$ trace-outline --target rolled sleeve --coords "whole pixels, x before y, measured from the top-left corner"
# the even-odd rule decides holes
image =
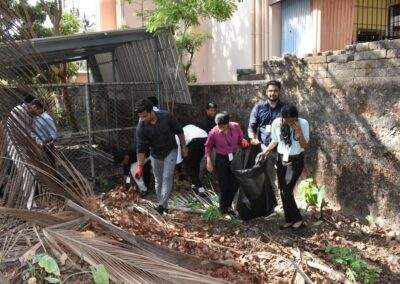
[[[253,134],[257,133],[258,127],[259,127],[259,123],[257,118],[258,114],[258,105],[254,106],[251,112],[249,120],[248,129],[248,133],[250,137]]]

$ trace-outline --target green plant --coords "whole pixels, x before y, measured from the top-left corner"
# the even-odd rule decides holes
[[[319,186],[314,182],[313,178],[308,178],[302,181],[301,181],[298,187],[299,189],[300,196],[305,200],[307,204],[307,208],[310,206],[315,206],[321,210],[324,202],[325,192],[325,185]]]
[[[380,268],[370,265],[358,255],[354,248],[345,248],[332,246],[328,246],[325,251],[330,254],[331,258],[334,262],[343,266],[346,270],[346,276],[349,280],[354,281],[360,281],[366,284],[370,284],[374,283],[376,279],[382,271]]]
[[[218,220],[221,216],[221,215],[217,206],[213,205],[210,205],[205,211],[202,215],[203,220],[207,221],[208,222],[212,222]]]
[[[105,265],[99,265],[90,267],[91,271],[83,271],[71,274],[66,277],[63,281],[61,280],[59,267],[55,259],[51,256],[43,253],[39,253],[34,255],[31,262],[28,262],[28,271],[31,277],[36,278],[39,283],[45,281],[48,283],[65,283],[70,278],[77,275],[86,274],[92,274],[93,280],[95,284],[109,284],[109,276],[104,266]]]

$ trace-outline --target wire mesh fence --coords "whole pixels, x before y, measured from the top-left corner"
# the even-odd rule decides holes
[[[113,165],[113,152],[119,149],[126,149],[134,140],[135,125],[137,120],[134,113],[134,105],[139,99],[159,95],[157,83],[100,83],[69,85],[45,85],[35,86],[41,99],[48,107],[49,113],[54,117],[58,130],[58,138],[56,142],[56,150],[62,154],[87,178],[93,181],[115,175],[120,174],[120,168]]]

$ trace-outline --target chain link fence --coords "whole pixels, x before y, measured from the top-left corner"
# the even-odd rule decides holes
[[[36,86],[38,95],[47,107],[50,114],[54,117],[58,130],[59,137],[56,143],[56,147],[59,153],[66,156],[69,161],[87,178],[92,181],[121,174],[120,168],[113,165],[113,152],[119,149],[125,149],[134,141],[135,125],[137,121],[134,112],[134,104],[140,99],[152,96],[160,96],[158,83],[93,83],[91,84],[63,85],[44,85]]]

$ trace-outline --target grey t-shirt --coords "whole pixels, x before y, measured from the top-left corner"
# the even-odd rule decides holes
[[[154,125],[140,121],[137,127],[136,131],[137,149],[138,153],[145,153],[150,147],[150,154],[153,158],[158,159],[163,159],[169,154],[172,149],[178,148],[175,139],[175,134],[182,134],[183,132],[182,128],[177,121],[169,112],[165,111],[158,111],[154,113],[158,118],[156,123]]]

